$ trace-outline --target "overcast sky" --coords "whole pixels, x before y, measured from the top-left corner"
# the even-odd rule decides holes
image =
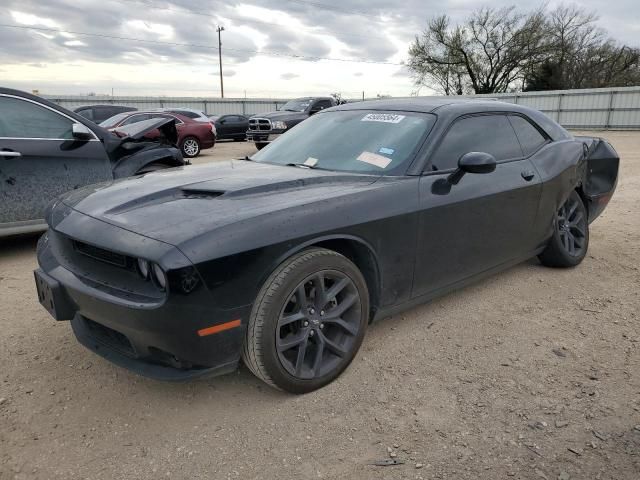
[[[340,92],[346,97],[373,96],[377,94],[408,95],[415,89],[402,66],[410,42],[424,27],[428,18],[444,13],[459,21],[480,5],[477,0],[176,0],[170,2],[163,0],[2,0],[0,24],[36,27],[44,30],[0,27],[0,85],[49,93],[85,94],[90,92],[120,95],[153,95],[216,96],[220,90],[216,25],[223,25],[223,70],[226,96],[281,97]],[[575,4],[600,15],[599,24],[618,40],[636,46],[640,43],[640,5],[637,0],[581,0]],[[494,6],[514,4],[499,0],[490,2]],[[86,36],[83,32],[105,36]],[[149,41],[133,41],[122,37]]]

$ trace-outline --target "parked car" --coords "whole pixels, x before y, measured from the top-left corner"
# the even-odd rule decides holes
[[[158,110],[161,111],[171,113],[178,114],[191,119],[197,121],[204,123],[210,123],[209,117],[203,112],[195,109],[185,108],[162,108]]]
[[[146,126],[162,129],[162,137],[155,141],[150,141],[138,136],[139,130],[123,131],[115,135],[77,114],[39,97],[12,89],[0,88],[0,237],[43,230],[47,227],[43,220],[46,205],[59,194],[86,185],[147,172],[154,170],[184,165],[184,161],[179,151],[172,146],[178,138],[172,121],[156,122]]]
[[[289,129],[316,113],[336,105],[335,100],[331,97],[307,97],[288,101],[279,111],[254,115],[249,120],[249,128],[247,132],[247,140],[254,142],[257,149],[260,150]]]
[[[589,225],[606,207],[616,187],[619,157],[604,139],[575,137],[540,112],[522,106],[494,101],[413,98],[346,104],[315,115],[249,159],[199,165],[176,172],[129,179],[100,189],[90,188],[64,196],[48,215],[49,233],[39,244],[36,277],[41,304],[58,320],[69,320],[80,343],[117,364],[155,378],[174,379],[230,372],[241,359],[262,381],[295,394],[312,391],[335,379],[352,361],[362,342],[368,324],[536,256],[549,267],[576,267],[586,256],[589,243]]]
[[[215,128],[211,122],[205,123],[193,120],[178,114],[155,111],[148,112],[129,112],[116,115],[106,120],[100,124],[103,128],[114,129],[126,125],[132,124],[153,118],[170,118],[175,120],[178,135],[178,139],[177,143],[185,157],[190,158],[198,156],[203,149],[212,148],[216,143]],[[151,132],[147,134],[148,138],[153,138],[157,136],[159,132]]]
[[[128,106],[108,105],[88,105],[75,108],[73,111],[78,114],[98,124],[107,119],[119,113],[137,111],[137,108]]]
[[[210,116],[210,120],[214,122],[217,134],[217,139],[232,139],[235,141],[246,141],[246,133],[248,129],[249,121],[247,116],[236,114],[234,115]]]

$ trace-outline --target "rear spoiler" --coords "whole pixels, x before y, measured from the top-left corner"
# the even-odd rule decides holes
[[[601,214],[611,198],[617,185],[619,165],[620,160],[619,156],[611,144],[603,138],[577,136],[575,138],[583,143],[584,153],[586,161],[586,170],[582,189],[587,201],[587,206],[589,214],[589,223]]]

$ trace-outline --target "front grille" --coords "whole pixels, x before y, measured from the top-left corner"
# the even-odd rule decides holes
[[[74,240],[73,243],[75,250],[80,253],[91,258],[123,268],[127,267],[127,257],[124,255],[94,246],[80,241]]]
[[[272,128],[270,120],[265,118],[250,118],[249,121],[249,130],[258,131],[270,131]]]
[[[131,343],[125,335],[117,331],[86,318],[83,318],[84,321],[93,338],[104,345],[124,355],[131,357],[135,357],[136,353]]]

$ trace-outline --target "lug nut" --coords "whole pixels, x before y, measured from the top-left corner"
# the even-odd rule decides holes
[[[311,313],[309,314],[313,314],[311,315],[315,314],[315,310],[314,308],[310,308],[309,312]]]
[[[314,336],[314,332],[312,329],[309,333],[310,338],[311,337]]]
[[[324,310],[321,310],[320,315],[323,316],[324,316],[325,313]]]
[[[324,328],[324,324],[322,322],[320,325],[320,329],[323,329]]]
[[[303,324],[305,327],[309,325],[309,322],[305,320]]]

